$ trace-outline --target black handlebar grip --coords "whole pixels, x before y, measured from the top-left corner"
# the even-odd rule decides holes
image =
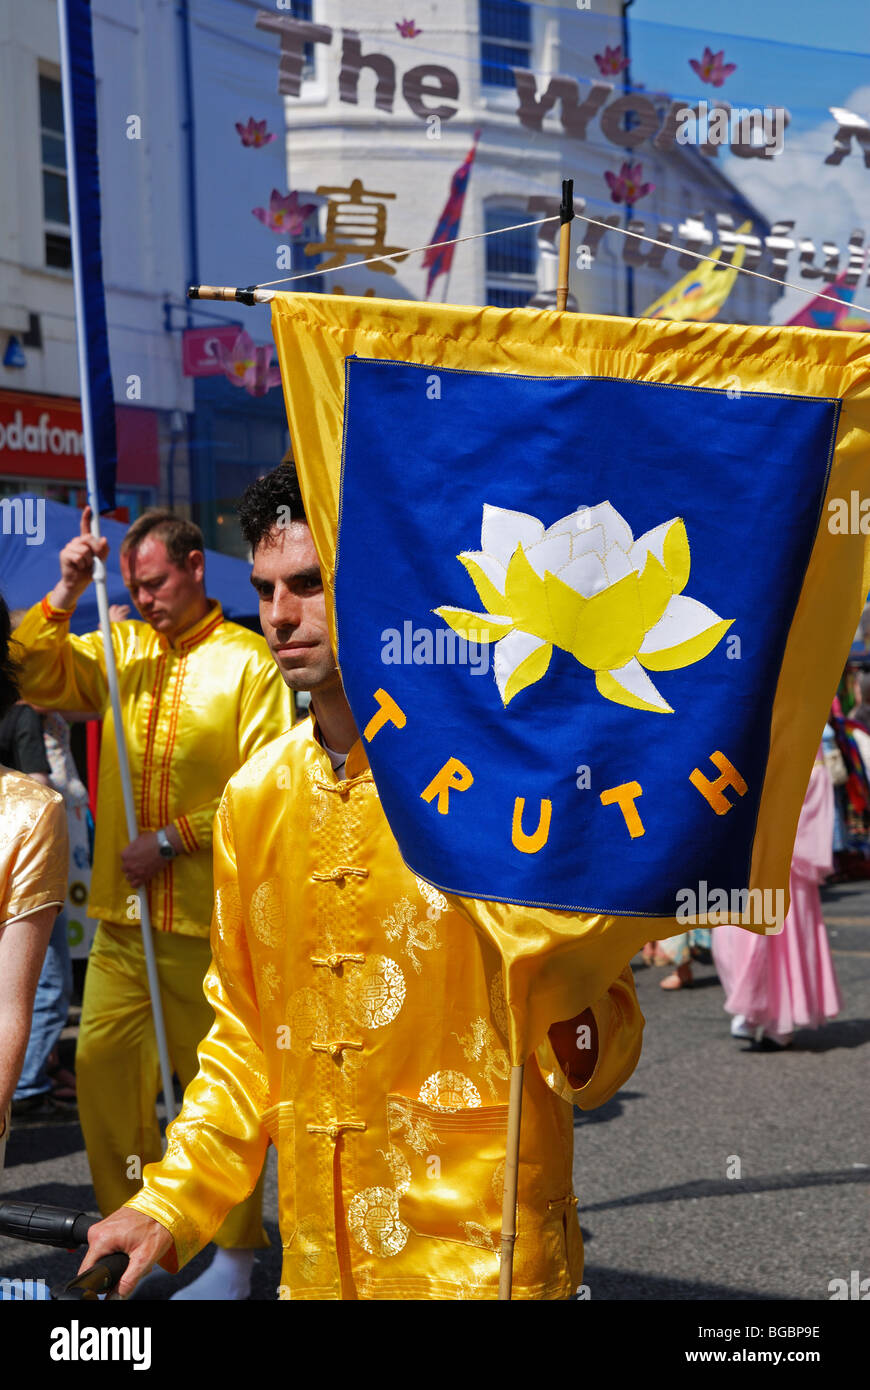
[[[73,1209],[14,1202],[0,1202],[0,1234],[13,1238],[68,1249],[84,1244],[87,1239],[87,1231],[101,1219]]]
[[[128,1254],[119,1251],[104,1255],[98,1262],[64,1285],[55,1287],[51,1291],[52,1301],[62,1301],[97,1300],[98,1295],[107,1293],[114,1289],[125,1271],[129,1262]]]

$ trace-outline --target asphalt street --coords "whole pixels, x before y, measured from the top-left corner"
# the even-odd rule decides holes
[[[870,882],[834,886],[824,891],[825,912],[845,1006],[839,1018],[817,1032],[797,1032],[793,1049],[782,1053],[759,1052],[731,1037],[714,967],[695,966],[693,988],[669,993],[658,988],[664,972],[634,961],[635,982],[647,1022],[642,1058],[632,1078],[611,1102],[594,1113],[575,1112],[575,1186],[586,1247],[585,1281],[591,1300],[736,1301],[829,1300],[831,1280],[870,1275],[867,1241],[867,1190],[870,1174],[866,1097],[867,1056],[870,1049]],[[10,1137],[0,1195],[6,1198],[96,1210],[78,1124],[69,1122],[17,1128]],[[0,1239],[0,1278],[42,1278],[50,1285],[72,1277],[78,1262],[74,1255]],[[266,1225],[273,1246],[256,1260],[253,1298],[276,1300],[280,1273],[275,1154],[270,1148],[265,1203]],[[196,1276],[210,1258],[206,1251],[175,1280],[157,1273],[146,1294],[159,1301]]]

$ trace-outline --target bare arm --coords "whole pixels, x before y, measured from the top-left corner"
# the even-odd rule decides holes
[[[30,916],[13,921],[0,928],[0,1119],[5,1114],[19,1076],[29,1037],[35,992],[44,957],[57,914],[57,907],[52,905],[33,912]]]
[[[129,1256],[129,1264],[117,1288],[121,1298],[129,1297],[137,1283],[157,1264],[173,1245],[173,1238],[169,1231],[153,1218],[124,1206],[91,1229],[88,1235],[89,1251],[80,1268],[79,1274],[97,1262],[103,1255],[124,1250]]]

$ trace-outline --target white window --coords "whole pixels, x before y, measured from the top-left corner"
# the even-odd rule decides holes
[[[43,207],[45,231],[45,264],[57,268],[70,269],[72,264],[67,171],[61,84],[59,80],[40,74],[39,79]]]
[[[479,18],[481,81],[484,86],[514,88],[513,67],[530,68],[532,43],[531,6],[521,0],[479,0]]]
[[[504,308],[525,306],[537,289],[537,252],[536,227],[530,226],[486,238],[486,304]],[[485,208],[485,230],[490,232],[529,221],[529,215],[525,207],[500,205]]]

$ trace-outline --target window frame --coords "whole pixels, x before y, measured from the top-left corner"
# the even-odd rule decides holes
[[[62,84],[60,75],[39,67],[38,72],[39,138],[39,161],[42,204],[43,262],[48,270],[72,273],[72,229],[69,217],[69,189],[68,150],[61,106],[61,128],[46,127],[43,122],[43,83],[51,83],[58,88],[62,102]],[[64,222],[47,216],[46,175],[63,178],[66,190],[68,220]],[[46,163],[43,150],[43,141],[46,136],[63,141],[64,168]],[[54,264],[48,258],[49,237],[64,238],[69,250],[69,265]]]
[[[502,66],[491,58],[487,59],[484,54],[484,45],[496,46],[504,50],[516,50],[518,56],[526,56],[527,62],[518,61],[511,65],[531,70],[533,66],[532,60],[534,49],[534,17],[531,5],[524,0],[478,0],[479,73],[481,90],[493,94],[507,89],[513,90],[515,83],[509,66],[502,77],[494,81],[485,76],[487,69]],[[504,35],[485,32],[484,13],[486,6],[496,7],[501,6],[518,13],[525,12],[528,23],[528,41]]]
[[[494,244],[495,238],[486,237],[484,241],[484,266],[485,304],[494,307],[523,307],[538,290],[539,252],[536,229],[531,226],[525,230],[530,242],[532,270],[515,270],[493,269],[489,263],[490,249]],[[502,214],[508,225],[529,221],[527,209],[507,200],[497,198],[486,202],[483,209],[484,231],[494,230],[488,225],[492,214]],[[493,293],[507,295],[523,295],[521,302],[514,305],[495,305]]]

